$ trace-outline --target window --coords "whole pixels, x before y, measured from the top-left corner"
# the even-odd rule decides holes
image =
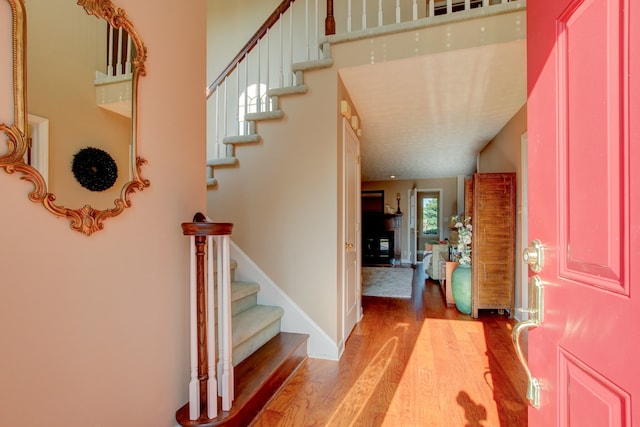
[[[439,201],[438,197],[430,196],[426,196],[422,198],[422,233],[426,235],[439,235],[439,231],[438,227],[439,221],[438,215],[439,211]]]
[[[239,112],[238,110],[240,124],[239,135],[243,135],[247,133],[247,131],[244,118],[245,114],[258,112],[258,99],[260,103],[260,111],[266,111],[267,106],[266,101],[266,84],[253,84],[248,87],[247,90],[240,95],[238,104]],[[246,108],[244,107],[246,102]]]

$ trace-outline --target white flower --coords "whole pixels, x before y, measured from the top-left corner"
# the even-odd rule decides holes
[[[456,258],[460,264],[467,265],[471,263],[471,254],[472,232],[472,226],[470,223],[471,218],[467,218],[463,221],[459,221],[457,216],[452,217],[452,222],[455,222],[455,228],[457,229],[459,241],[458,241]]]

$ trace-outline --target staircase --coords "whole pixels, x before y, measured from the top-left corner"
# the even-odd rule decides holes
[[[279,98],[286,96],[305,94],[307,91],[307,87],[304,83],[304,72],[326,68],[330,68],[333,64],[332,58],[330,56],[330,45],[327,43],[323,49],[326,56],[322,59],[293,64],[293,70],[295,74],[295,80],[293,85],[284,87],[271,89],[267,92],[268,104],[272,106],[271,111],[250,113],[245,114],[245,120],[247,124],[248,133],[246,135],[228,136],[223,138],[223,143],[226,147],[224,157],[219,158],[207,161],[207,165],[209,172],[207,179],[207,184],[208,188],[214,188],[219,184],[214,176],[214,169],[224,167],[236,167],[239,163],[236,153],[236,146],[240,145],[258,143],[263,141],[257,131],[256,123],[261,121],[282,119],[284,114],[279,105]]]
[[[279,307],[258,304],[259,284],[249,281],[235,281],[237,262],[229,258],[229,238],[233,224],[209,222],[202,213],[197,213],[192,222],[182,224],[183,232],[191,238],[190,321],[191,380],[189,387],[189,402],[177,411],[176,420],[183,426],[246,426],[307,356],[307,334],[280,333],[281,319],[285,311]]]

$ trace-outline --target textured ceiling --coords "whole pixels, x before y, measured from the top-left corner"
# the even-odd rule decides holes
[[[520,40],[511,42],[459,50],[400,60],[341,69],[340,74],[359,115],[362,131],[361,140],[362,181],[388,180],[392,174],[398,179],[419,179],[469,175],[475,171],[477,154],[526,102],[526,41]]]

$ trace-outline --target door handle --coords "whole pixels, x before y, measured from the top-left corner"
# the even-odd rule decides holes
[[[538,379],[532,375],[520,346],[520,336],[525,330],[539,326],[543,322],[544,310],[543,301],[544,303],[544,288],[541,279],[537,276],[533,276],[529,282],[529,288],[533,291],[534,297],[533,302],[533,306],[527,309],[519,308],[518,311],[529,314],[529,319],[517,323],[512,331],[512,341],[516,351],[519,360],[525,370],[528,379],[527,398],[532,406],[538,410],[540,406],[540,384]]]
[[[345,243],[345,248],[348,249],[352,249],[354,246],[354,244],[352,243]]]

